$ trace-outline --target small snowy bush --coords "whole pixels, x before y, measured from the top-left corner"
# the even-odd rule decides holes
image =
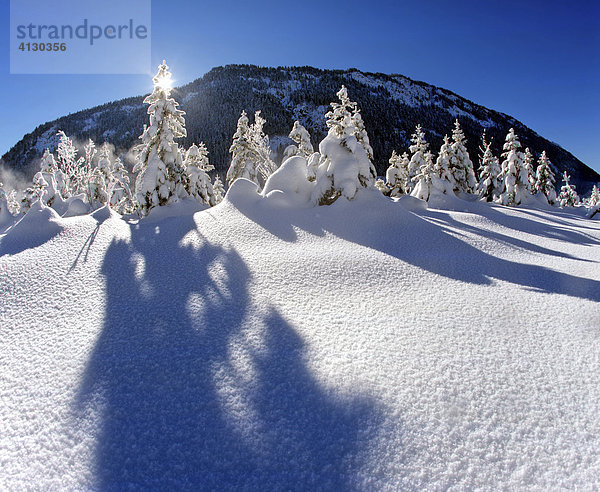
[[[561,187],[561,191],[558,197],[558,201],[561,208],[568,207],[577,207],[580,203],[580,198],[575,190],[575,186],[569,183],[570,177],[565,170],[563,177],[563,186]]]

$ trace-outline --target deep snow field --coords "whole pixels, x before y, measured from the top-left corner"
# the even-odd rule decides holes
[[[513,208],[459,200],[424,206],[411,197],[394,202],[377,193],[364,191],[352,202],[341,199],[330,207],[292,208],[272,197],[261,198],[247,181],[239,180],[221,205],[195,213],[185,204],[157,210],[145,220],[125,220],[103,208],[88,216],[61,218],[50,209],[36,209],[0,238],[0,490],[146,489],[362,490],[523,489],[594,489],[600,487],[600,220],[586,220],[583,209]]]

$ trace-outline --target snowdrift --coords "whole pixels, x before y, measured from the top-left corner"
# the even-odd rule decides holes
[[[0,488],[67,489],[421,489],[594,488],[600,486],[600,356],[597,342],[600,324],[600,222],[584,219],[583,212],[538,208],[511,209],[479,202],[451,201],[447,211],[411,198],[389,201],[376,192],[360,190],[354,201],[339,200],[329,207],[295,208],[273,190],[261,197],[249,183],[239,180],[221,205],[199,212],[182,205],[141,221],[125,220],[104,208],[89,216],[62,218],[45,209],[27,215],[0,239]]]

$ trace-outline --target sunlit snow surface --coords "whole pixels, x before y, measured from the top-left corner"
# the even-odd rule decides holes
[[[62,218],[43,210],[0,239],[0,489],[313,489],[501,489],[598,488],[600,481],[600,222],[585,219],[581,210],[510,208],[458,201],[424,211],[412,198],[394,202],[370,193],[326,207],[294,209],[277,200],[255,196],[242,186],[218,207],[195,213],[157,214],[137,223],[100,211],[93,216]]]

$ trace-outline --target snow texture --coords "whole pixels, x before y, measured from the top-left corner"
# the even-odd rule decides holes
[[[147,219],[126,221],[103,207],[92,215],[64,218],[39,203],[0,239],[0,486],[1,490],[284,490],[516,490],[597,489],[600,485],[600,221],[584,219],[585,208],[507,207],[450,197],[463,211],[434,208],[411,196],[391,201],[375,189],[361,189],[354,201],[340,200],[328,207],[288,208],[258,194],[256,185],[240,178],[220,205],[194,214],[180,203],[154,209]]]

